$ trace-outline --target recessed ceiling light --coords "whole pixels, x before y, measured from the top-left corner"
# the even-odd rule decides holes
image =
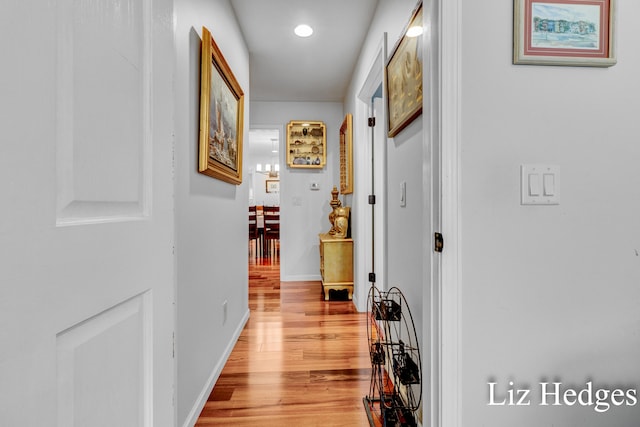
[[[415,37],[419,36],[423,34],[423,27],[418,25],[410,27],[406,32],[406,35],[409,37]]]
[[[295,34],[300,37],[308,37],[312,35],[313,34],[313,30],[310,26],[305,24],[302,24],[297,26],[294,30]]]

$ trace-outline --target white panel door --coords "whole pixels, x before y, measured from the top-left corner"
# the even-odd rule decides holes
[[[172,141],[173,0],[7,0],[0,3],[0,49],[2,56],[0,78],[0,320],[0,426],[114,427],[141,426],[171,426],[175,424],[173,400],[174,256]]]

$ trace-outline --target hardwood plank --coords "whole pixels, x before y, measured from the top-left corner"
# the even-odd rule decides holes
[[[263,427],[280,426],[366,427],[370,426],[362,399],[369,393],[371,370],[366,332],[366,315],[357,311],[351,301],[324,301],[321,283],[312,281],[280,283],[278,257],[273,256],[266,260],[250,255],[249,272],[249,304],[251,315],[196,424],[197,427],[216,426],[259,426]]]

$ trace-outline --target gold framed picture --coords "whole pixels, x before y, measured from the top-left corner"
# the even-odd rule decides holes
[[[242,183],[243,115],[244,94],[242,90],[220,50],[207,29],[203,27],[202,32],[200,121],[198,172],[237,185]]]
[[[320,121],[290,121],[287,126],[287,142],[286,149],[287,163],[290,168],[324,168],[326,161],[326,127],[324,123]]]
[[[405,29],[401,38],[396,45],[391,54],[386,66],[386,78],[388,110],[388,137],[394,137],[422,113],[423,90],[422,37],[422,27],[423,23],[422,2],[420,1],[413,13],[411,18]]]
[[[353,193],[353,121],[352,114],[348,113],[346,116],[340,128],[340,194],[349,194]]]

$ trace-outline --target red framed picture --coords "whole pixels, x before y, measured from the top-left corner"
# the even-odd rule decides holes
[[[615,0],[514,0],[514,64],[586,66],[608,67],[616,63],[614,48],[614,14]]]

